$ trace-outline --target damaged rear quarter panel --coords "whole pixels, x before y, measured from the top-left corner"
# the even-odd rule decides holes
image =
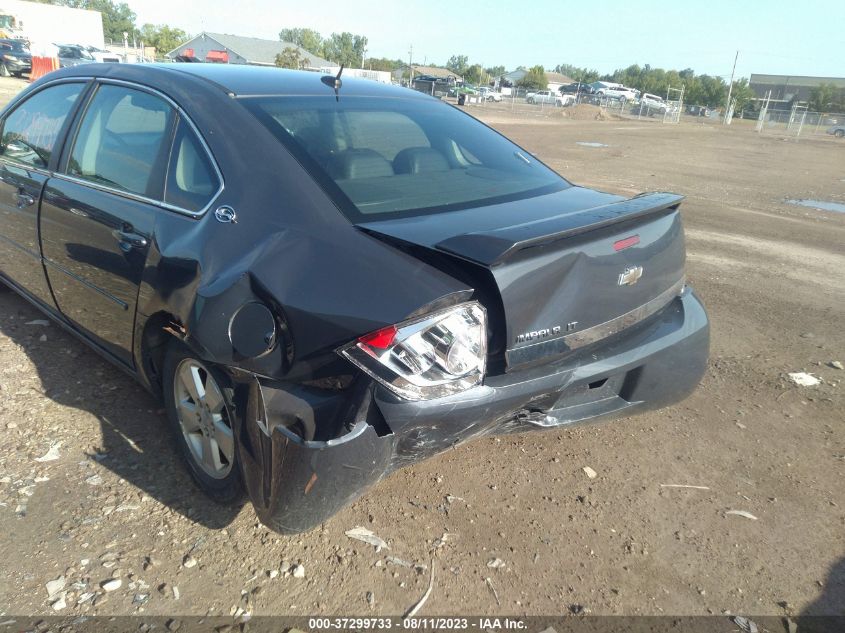
[[[213,86],[192,80],[161,87],[190,114],[209,146],[222,173],[226,187],[201,219],[163,211],[158,216],[139,295],[135,343],[136,361],[141,360],[144,328],[150,316],[166,314],[183,329],[185,342],[205,360],[279,378],[306,380],[330,374],[333,366],[350,370],[333,350],[360,335],[397,322],[448,297],[466,297],[468,286],[353,227],[283,146],[270,135],[236,99],[222,98]],[[229,341],[229,326],[234,311],[248,301],[260,301],[273,309],[284,337],[271,352],[258,358],[240,358]],[[237,212],[237,223],[217,222],[212,210],[220,205],[229,205]]]

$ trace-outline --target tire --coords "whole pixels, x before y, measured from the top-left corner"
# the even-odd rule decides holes
[[[837,138],[841,138],[845,137],[845,130],[839,129],[834,132],[834,136]]]
[[[200,360],[181,343],[173,341],[167,350],[162,371],[163,382],[162,389],[168,421],[175,441],[192,477],[203,492],[218,503],[231,504],[240,501],[243,495],[233,423],[235,412],[228,380],[224,373],[210,364]],[[201,386],[203,393],[198,394]]]
[[[5,63],[1,64],[0,65],[0,76],[5,77],[9,77],[11,74]]]
[[[534,100],[533,98],[529,98],[528,100],[527,98],[527,103],[532,105],[534,104]]]

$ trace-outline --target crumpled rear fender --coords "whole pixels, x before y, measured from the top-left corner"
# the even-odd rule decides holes
[[[295,427],[302,415],[307,416],[313,403],[303,402],[297,405],[296,396],[284,389],[265,389],[259,380],[255,379],[242,387],[241,396],[246,402],[236,430],[242,478],[256,512],[263,522],[279,532],[291,534],[305,531],[324,521],[357,498],[389,472],[391,459],[395,449],[395,438],[392,434],[380,435],[370,417],[380,415],[372,402],[370,381],[362,381],[349,407],[346,431],[336,438],[322,441],[302,437],[303,429]]]
[[[136,358],[142,358],[143,329],[147,319],[156,314],[172,315],[177,335],[205,361],[279,379],[305,381],[358,372],[333,351],[358,336],[426,311],[432,306],[441,307],[469,299],[473,291],[467,285],[344,222],[316,236],[297,227],[251,226],[249,235],[241,235],[241,224],[225,225],[207,217],[198,221],[170,217],[163,219],[148,259],[139,298],[136,325]],[[276,344],[269,352],[247,357],[232,346],[233,316],[241,306],[254,301],[268,308],[276,320]],[[265,332],[246,332],[260,338]]]

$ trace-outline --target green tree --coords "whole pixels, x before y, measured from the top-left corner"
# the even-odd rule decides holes
[[[171,27],[167,25],[159,25],[145,24],[140,29],[139,36],[146,46],[151,46],[155,47],[158,55],[163,55],[171,51],[190,39],[191,36],[181,29]]]
[[[497,66],[489,67],[485,69],[485,73],[489,76],[491,81],[499,78],[507,72],[505,66]]]
[[[600,76],[597,70],[578,67],[570,64],[560,64],[555,67],[555,72],[565,75],[576,81],[586,83],[591,83],[599,79]]]
[[[446,68],[458,75],[463,76],[466,72],[469,66],[467,55],[452,55],[446,63]]]
[[[836,97],[841,97],[840,92],[834,84],[828,83],[823,83],[811,90],[809,102],[810,109],[814,111],[821,112],[836,110],[839,99]]]
[[[403,60],[393,60],[386,58],[367,58],[366,63],[366,67],[373,70],[386,71],[391,72],[404,65]]]
[[[517,82],[517,85],[526,89],[541,90],[546,89],[548,85],[548,81],[546,77],[544,67],[540,65],[537,65],[530,68],[525,76]]]
[[[734,82],[734,86],[731,94],[732,100],[735,100],[735,112],[738,116],[746,110],[746,109],[757,96],[748,84],[748,78],[742,78],[739,80]]]
[[[307,28],[285,28],[280,31],[279,36],[280,41],[292,43],[317,56],[324,57],[325,47],[325,43],[322,37],[317,31]]]
[[[468,67],[462,76],[465,82],[475,85],[481,84],[484,71],[480,64],[475,64]]]
[[[301,54],[300,49],[293,47],[285,47],[282,52],[276,55],[275,60],[275,65],[278,67],[290,69],[302,69],[306,67],[309,61],[307,57]]]
[[[367,37],[353,34],[349,32],[343,32],[339,34],[333,33],[324,43],[325,58],[339,65],[344,65],[348,67],[361,67],[363,60],[364,52],[366,48],[368,41]]]

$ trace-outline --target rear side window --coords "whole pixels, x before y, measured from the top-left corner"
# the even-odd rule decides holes
[[[167,176],[164,202],[194,212],[202,210],[213,198],[220,186],[218,178],[206,152],[191,128],[182,119],[178,126],[174,142]]]
[[[47,168],[61,129],[75,102],[84,88],[82,83],[68,83],[46,88],[40,91],[15,108],[4,120],[2,135],[0,139],[0,156],[35,167]]]
[[[158,200],[163,199],[164,177],[175,115],[172,107],[161,98],[142,91],[120,86],[102,85],[88,105],[76,138],[68,166],[68,174],[102,185]]]

